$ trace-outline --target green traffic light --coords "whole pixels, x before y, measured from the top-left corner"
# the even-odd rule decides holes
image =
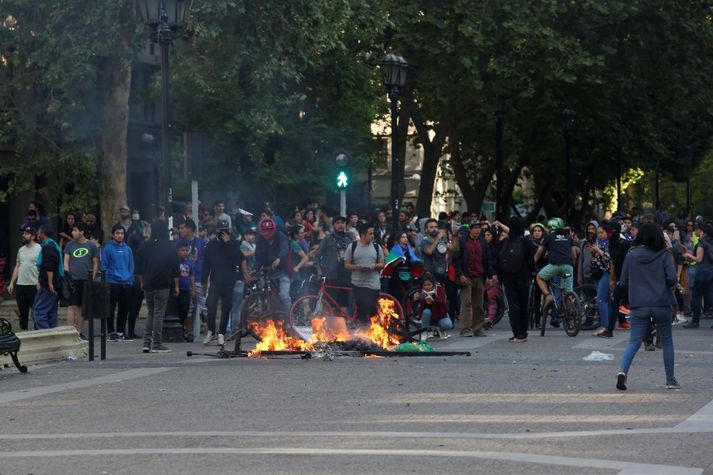
[[[337,188],[342,189],[344,189],[348,187],[349,182],[349,178],[347,174],[343,171],[340,171],[339,175],[338,173],[336,184],[337,184]]]

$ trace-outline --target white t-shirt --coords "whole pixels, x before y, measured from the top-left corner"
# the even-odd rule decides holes
[[[39,272],[37,265],[38,257],[41,251],[41,245],[37,243],[33,243],[33,245],[29,247],[25,245],[21,246],[17,255],[17,262],[19,263],[18,276],[16,285],[37,285]]]

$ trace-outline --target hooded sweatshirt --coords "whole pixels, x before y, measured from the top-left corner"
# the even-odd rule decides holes
[[[590,226],[594,226],[595,232],[595,241],[596,239],[596,234],[600,224],[595,220],[593,220],[588,222],[585,228],[585,238],[580,243],[580,249],[579,264],[577,267],[578,277],[578,281],[585,282],[591,278],[591,253],[586,246],[588,237],[587,230]]]
[[[635,246],[629,251],[624,261],[621,279],[621,283],[628,291],[629,303],[631,308],[646,307],[665,307],[677,303],[671,288],[677,281],[676,271],[668,250],[655,251],[645,246]]]
[[[101,269],[105,272],[106,278],[106,282],[110,284],[122,284],[129,285],[133,283],[134,277],[134,262],[132,250],[125,242],[117,243],[112,239],[102,248],[101,257]]]

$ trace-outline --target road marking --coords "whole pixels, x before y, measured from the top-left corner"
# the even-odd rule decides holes
[[[618,391],[618,392],[599,393],[595,392],[587,393],[540,393],[523,395],[523,393],[426,393],[396,395],[388,398],[381,398],[374,403],[413,404],[424,403],[428,404],[469,403],[491,403],[495,401],[502,403],[508,402],[517,403],[527,402],[528,404],[537,403],[575,404],[620,403],[653,403],[677,401],[684,401],[684,396],[682,392],[639,393]]]
[[[105,376],[97,377],[78,381],[38,387],[15,391],[0,393],[0,404],[32,398],[65,391],[84,388],[97,385],[115,383],[148,376],[165,372],[174,368],[158,367],[160,368],[142,368],[124,371]]]
[[[647,474],[693,475],[701,474],[703,469],[677,466],[595,459],[588,459],[534,454],[484,451],[426,450],[391,449],[335,449],[313,448],[267,448],[153,448],[127,449],[41,450],[6,452],[0,452],[0,458],[18,458],[98,456],[143,455],[301,455],[324,456],[392,456],[417,457],[446,457],[475,458],[514,462],[527,464],[532,463],[573,467],[618,470],[620,475]]]
[[[698,432],[709,432],[713,431],[713,401],[711,401],[684,421],[675,426],[675,429],[683,431]]]

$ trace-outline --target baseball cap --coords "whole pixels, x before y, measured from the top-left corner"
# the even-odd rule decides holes
[[[36,235],[37,233],[36,229],[30,226],[27,226],[23,228],[22,232],[24,233],[26,232],[31,234],[32,235]]]
[[[258,224],[258,229],[262,237],[269,240],[273,238],[275,234],[276,230],[276,226],[274,221],[270,218],[262,218]]]
[[[130,209],[127,204],[126,206],[125,204],[119,207],[119,210],[124,210],[122,209],[130,210]]]
[[[229,230],[230,228],[230,226],[227,220],[219,220],[217,224],[217,229],[220,230]]]
[[[253,216],[253,213],[250,212],[241,208],[239,208],[239,213],[244,216]]]
[[[347,220],[347,218],[343,216],[337,216],[333,218],[332,222],[335,223],[339,221],[343,221],[346,222]]]

